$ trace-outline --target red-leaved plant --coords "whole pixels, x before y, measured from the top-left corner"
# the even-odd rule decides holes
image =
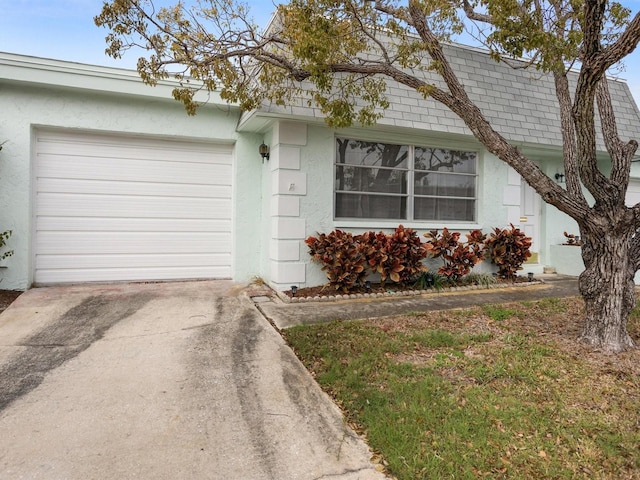
[[[522,269],[522,266],[531,255],[530,249],[531,245],[531,238],[526,236],[522,231],[510,224],[511,228],[507,229],[494,228],[494,232],[490,236],[486,243],[487,247],[490,251],[492,262],[498,266],[498,275],[502,278],[514,278],[517,271]]]
[[[442,258],[443,264],[438,271],[439,274],[451,279],[456,280],[465,275],[469,274],[474,266],[485,258],[485,249],[484,242],[487,236],[479,230],[473,230],[468,233],[466,242],[460,242],[460,232],[451,232],[445,227],[440,235],[437,229],[424,234],[427,239],[426,243],[432,247],[429,253],[434,258]]]
[[[389,279],[394,282],[404,284],[415,279],[420,273],[427,270],[422,262],[432,247],[421,242],[419,237],[413,229],[399,225],[392,234],[386,234],[382,232],[367,232],[362,235],[360,240],[365,247],[366,256],[368,265],[371,270],[380,274],[382,286]]]
[[[321,269],[325,272],[331,286],[346,292],[355,286],[362,284],[367,275],[365,249],[360,241],[360,237],[340,230],[335,230],[328,234],[321,234],[317,237],[309,236],[305,241],[313,260],[318,262],[322,265]]]
[[[380,274],[381,282],[383,285],[388,277],[399,281],[399,272],[404,268],[400,263],[399,259],[392,256],[389,252],[390,248],[387,235],[383,232],[377,232],[370,231],[361,235],[361,240],[365,250],[365,254],[368,268],[375,272]]]

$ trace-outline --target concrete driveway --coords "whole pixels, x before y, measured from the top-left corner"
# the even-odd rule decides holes
[[[365,444],[344,424],[340,411],[319,388],[270,324],[263,318],[238,286],[224,281],[43,288],[28,291],[0,316],[0,477],[4,479],[299,479],[383,479],[369,461],[370,454]]]

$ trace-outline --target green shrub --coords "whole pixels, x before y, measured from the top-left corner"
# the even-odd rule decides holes
[[[471,285],[477,285],[488,286],[496,283],[496,278],[492,274],[484,273],[471,273],[464,277],[465,283]]]
[[[1,233],[0,234],[0,252],[6,245],[6,241],[10,238],[12,234],[12,230],[8,230]],[[0,260],[4,260],[4,259],[13,255],[13,251],[12,250],[8,250],[3,253],[0,253]]]
[[[440,290],[446,286],[447,282],[446,278],[436,273],[425,271],[420,274],[414,281],[414,287],[423,290],[428,288],[432,288],[436,290]]]

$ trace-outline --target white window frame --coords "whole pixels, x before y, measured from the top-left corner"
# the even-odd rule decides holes
[[[348,227],[360,227],[365,225],[396,226],[400,223],[428,228],[432,226],[449,226],[453,227],[458,225],[463,228],[475,228],[479,223],[479,175],[481,155],[478,149],[467,146],[462,146],[455,148],[440,145],[387,141],[364,139],[351,135],[335,136],[333,147],[334,147],[332,184],[333,201],[332,210],[334,221],[337,225]],[[455,197],[420,195],[419,198],[444,198],[474,200],[474,218],[470,221],[456,219],[456,220],[414,219],[415,193],[415,147],[455,151],[462,151],[475,154],[475,173],[471,174],[455,172],[440,172],[447,175],[459,175],[468,177],[472,176],[474,180],[474,197]],[[374,143],[400,145],[408,148],[408,155],[407,168],[389,168],[400,171],[406,171],[407,175],[406,194],[398,195],[381,193],[379,194],[366,192],[342,191],[336,190],[336,178],[338,166],[350,165],[337,163],[337,142],[338,138],[353,141],[364,141]],[[386,196],[406,196],[406,218],[393,219],[369,217],[336,217],[336,204],[337,194],[342,192],[349,194],[362,194]]]

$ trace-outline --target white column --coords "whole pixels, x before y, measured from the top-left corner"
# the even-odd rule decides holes
[[[270,281],[275,288],[288,289],[293,285],[305,284],[305,262],[301,261],[301,255],[305,250],[306,224],[305,219],[300,217],[300,198],[307,196],[307,175],[301,171],[301,149],[307,144],[307,125],[303,123],[289,122],[278,122],[274,127],[270,155],[271,185],[271,235],[269,252],[270,256]]]

